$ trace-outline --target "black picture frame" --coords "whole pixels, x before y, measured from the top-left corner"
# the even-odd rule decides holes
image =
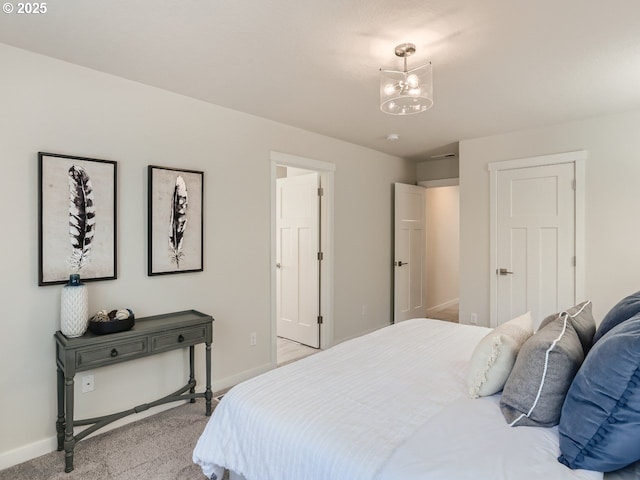
[[[148,165],[148,276],[196,272],[203,272],[204,247],[204,172],[200,171]]]
[[[39,286],[65,284],[71,274],[79,273],[82,281],[112,280],[117,278],[117,162],[115,161],[43,152],[38,152],[38,222],[39,264],[38,281]]]

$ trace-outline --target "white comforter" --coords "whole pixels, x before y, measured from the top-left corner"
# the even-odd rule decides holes
[[[596,480],[604,478],[602,473],[583,470],[570,470],[556,460],[558,456],[558,428],[510,427],[504,419],[499,408],[499,395],[479,399],[461,398],[441,410],[396,448],[378,476],[378,480],[540,480]]]
[[[466,396],[464,376],[473,348],[489,329],[425,319],[414,319],[382,329],[247,381],[233,388],[216,408],[194,451],[193,459],[209,478],[222,479],[223,468],[229,469],[249,480],[375,480],[459,479],[455,476],[417,474],[422,469],[415,469],[402,476],[392,473],[388,465],[408,462],[401,455],[401,449],[418,449],[418,461],[422,456],[418,442],[423,441],[423,429],[445,407]],[[494,441],[484,431],[469,430],[468,437],[481,446]],[[577,478],[602,479],[602,474],[579,476],[558,464],[565,476],[548,478]],[[556,452],[548,458],[535,458],[532,462],[557,462],[557,434],[550,437]],[[445,447],[465,457],[473,452],[450,444]],[[438,437],[430,439],[435,446],[439,444]],[[498,452],[502,445],[494,444]]]

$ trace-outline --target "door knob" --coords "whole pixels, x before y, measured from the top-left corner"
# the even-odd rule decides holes
[[[407,263],[409,262],[398,261],[396,263],[395,261],[395,266],[401,267],[401,266],[409,264]]]
[[[497,269],[496,273],[500,275],[509,275],[514,273],[512,271],[508,271],[506,268],[501,268]]]

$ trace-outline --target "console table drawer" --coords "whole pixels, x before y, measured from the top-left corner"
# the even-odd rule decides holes
[[[205,341],[206,326],[198,326],[192,328],[184,329],[162,334],[151,336],[151,348],[152,352],[156,352],[165,350],[169,350],[203,342]]]
[[[78,350],[76,353],[76,369],[84,369],[95,366],[105,365],[116,362],[133,358],[137,356],[142,356],[147,353],[147,338],[143,338],[130,342],[113,344],[100,348],[88,350]]]

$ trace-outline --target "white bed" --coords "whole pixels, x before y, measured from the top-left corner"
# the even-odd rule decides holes
[[[541,479],[603,479],[603,473],[581,470],[571,470],[558,462],[558,428],[509,427],[500,413],[498,396],[469,400],[465,380],[465,372],[474,347],[490,330],[482,327],[468,326],[427,319],[414,319],[387,327],[247,381],[233,388],[216,408],[194,451],[193,458],[208,478],[221,480],[225,468],[230,470],[233,478],[252,480],[381,480]]]

